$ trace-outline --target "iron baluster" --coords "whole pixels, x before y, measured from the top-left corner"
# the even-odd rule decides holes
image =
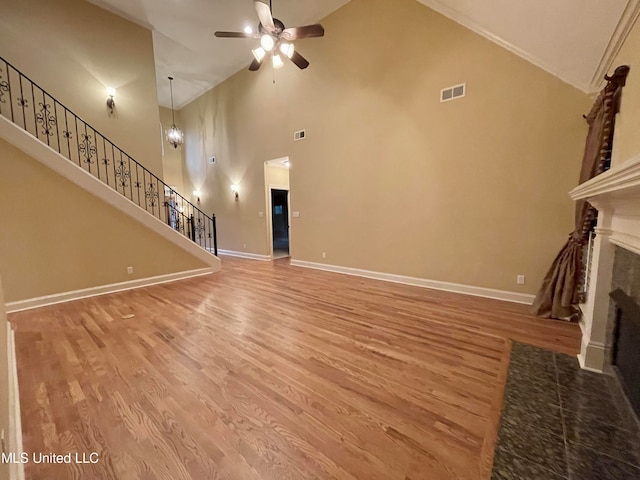
[[[79,139],[78,132],[78,117],[74,117],[75,123],[75,131],[76,137],[75,135],[75,140],[77,143]],[[81,166],[81,160],[79,152],[78,153],[78,165]]]
[[[27,130],[26,121],[26,116],[25,109],[27,105],[28,107],[28,101],[24,99],[24,95],[22,81],[22,74],[19,73],[20,95],[19,103],[22,109],[23,121],[23,127],[26,131]]]
[[[54,106],[54,112],[56,120],[56,134],[58,149],[58,153],[61,153],[60,141],[60,137],[59,126],[57,120],[57,108],[58,102],[54,99],[53,98]]]
[[[71,132],[69,132],[67,111],[66,107],[62,107],[64,108],[65,124],[65,131],[64,129],[63,134],[67,140],[67,144],[69,159],[71,156],[70,142]]]
[[[143,179],[142,186],[146,185],[146,169],[143,168]],[[148,210],[147,198],[145,194],[144,196],[145,200],[145,210],[149,211]]]
[[[106,140],[103,135],[102,137],[103,149],[103,158],[102,162],[105,167],[105,182],[108,186],[109,185],[109,181],[108,170],[109,160],[107,156],[106,149]]]
[[[91,172],[91,166],[90,145],[89,138],[87,132],[87,125],[85,121],[84,126],[84,130],[85,132],[83,136],[83,141],[86,145],[85,150],[86,148],[86,154],[83,150],[84,155],[85,153],[85,158],[84,162],[87,163],[88,171]]]
[[[136,167],[136,181],[137,193],[137,197],[138,201],[137,202],[138,206],[141,206],[140,189],[139,174],[139,170],[137,165]]]
[[[9,96],[9,102],[10,106],[11,118],[12,122],[14,122],[13,97],[13,92],[11,88],[11,76],[9,66],[8,66],[5,61],[5,67],[7,75],[7,85]]]
[[[98,136],[97,131],[93,130],[95,152],[96,160],[96,164],[97,178],[101,180],[100,173],[100,166],[98,148]]]
[[[213,214],[212,215],[213,235],[213,237],[214,255],[218,256],[217,236],[217,232],[216,217],[215,213]]]
[[[4,97],[5,93],[9,92],[9,102],[12,108],[11,94],[10,96],[10,87],[8,81],[3,80],[2,70],[0,70],[0,114],[2,114],[2,104],[7,103]],[[7,79],[9,79],[9,70],[7,65],[5,62],[5,69],[7,73]],[[13,122],[13,117],[12,120]]]
[[[35,101],[34,86],[32,82],[31,87],[32,102],[33,110],[34,125],[35,131],[35,135],[39,140],[38,132],[36,114],[36,105]]]

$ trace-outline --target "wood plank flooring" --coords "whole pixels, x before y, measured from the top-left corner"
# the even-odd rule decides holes
[[[289,266],[287,259],[268,263],[223,257],[223,273],[13,314],[9,318],[15,324],[25,452],[99,453],[98,464],[26,464],[27,479],[155,479],[177,480],[386,479],[473,480],[488,479],[499,418],[511,339],[575,355],[579,347],[578,326],[531,317],[525,306]]]

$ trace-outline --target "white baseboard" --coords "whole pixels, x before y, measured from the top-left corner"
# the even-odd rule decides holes
[[[453,283],[399,275],[365,270],[347,267],[323,264],[291,259],[291,265],[363,277],[396,283],[457,293],[494,299],[530,305],[533,303],[535,296],[526,294]]]
[[[209,267],[200,269],[174,273],[129,281],[105,285],[55,294],[24,300],[10,302],[6,303],[7,313],[11,313],[29,309],[91,297],[160,284],[210,274],[218,270],[214,268]]]
[[[599,373],[604,373],[606,350],[604,343],[591,341],[585,336],[583,336],[581,344],[581,352],[577,356],[581,368],[588,371]]]
[[[229,256],[249,259],[263,261],[270,261],[272,256],[266,255],[256,254],[245,252],[239,252],[235,251],[225,250],[218,249],[218,255],[224,255]]]
[[[585,364],[585,360],[583,356],[580,354],[578,354],[577,357],[581,369],[592,372],[602,374],[605,372],[596,368],[590,367]]]
[[[23,450],[23,445],[21,421],[21,413],[19,397],[19,388],[17,370],[17,363],[15,345],[15,334],[8,322],[7,324],[8,351],[9,407],[10,416],[9,423],[9,451],[19,455]],[[24,464],[19,463],[11,463],[9,467],[9,476],[10,480],[24,480]]]

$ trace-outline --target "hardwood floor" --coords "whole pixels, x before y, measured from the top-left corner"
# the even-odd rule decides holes
[[[294,267],[285,259],[270,263],[223,257],[223,272],[215,275],[73,302],[9,315],[15,324],[25,452],[100,453],[97,464],[26,464],[27,479],[274,479],[470,479],[485,479],[489,476],[510,348],[509,338],[574,355],[580,346],[578,326],[530,317],[525,306]]]

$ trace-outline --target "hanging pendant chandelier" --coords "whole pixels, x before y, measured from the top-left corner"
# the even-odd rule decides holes
[[[171,105],[172,115],[172,124],[166,132],[166,138],[169,144],[176,149],[184,143],[183,133],[180,129],[175,122],[172,85],[173,77],[169,76],[168,78],[170,82]]]

